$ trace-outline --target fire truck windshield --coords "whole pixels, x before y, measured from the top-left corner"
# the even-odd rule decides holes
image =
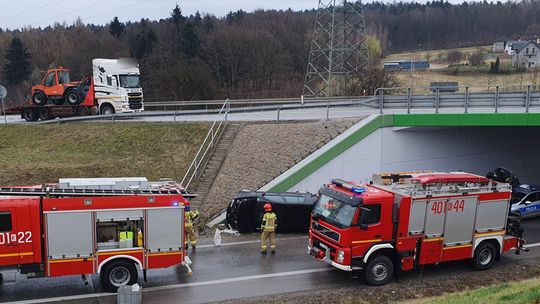
[[[324,194],[320,194],[320,197],[314,208],[314,215],[317,217],[322,219],[330,224],[343,228],[350,227],[355,213],[357,208],[346,204],[334,198],[328,196]]]

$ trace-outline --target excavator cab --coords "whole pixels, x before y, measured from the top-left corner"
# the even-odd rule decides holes
[[[41,106],[46,104],[50,100],[56,105],[63,105],[65,102],[71,105],[78,105],[82,100],[81,96],[77,89],[78,83],[71,82],[69,70],[61,67],[57,69],[51,69],[46,72],[41,85],[32,86],[32,102],[34,105]]]

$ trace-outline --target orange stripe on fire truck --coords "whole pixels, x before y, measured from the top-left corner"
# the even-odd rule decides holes
[[[147,254],[150,256],[154,256],[169,255],[178,255],[183,253],[179,251],[175,252],[167,252],[151,253]]]
[[[369,240],[364,240],[356,241],[352,241],[352,244],[360,244],[365,243],[380,242],[383,240],[381,239],[373,239]]]
[[[74,262],[92,261],[95,259],[93,258],[80,258],[76,259],[72,259],[54,260],[49,260],[50,263],[57,263]]]
[[[101,256],[106,255],[110,255],[127,254],[141,253],[143,252],[142,248],[141,250],[137,250],[123,251],[119,251],[101,252],[96,253]]]
[[[444,247],[443,250],[452,249],[464,248],[468,247],[472,247],[474,245],[470,244],[466,244],[468,245],[462,245],[454,246]]]
[[[499,231],[493,232],[475,233],[476,238],[477,237],[489,236],[494,235],[504,235],[505,233],[505,231],[503,230]]]
[[[0,258],[5,257],[23,256],[35,255],[34,254],[33,252],[24,252],[22,253],[5,254],[0,254]]]

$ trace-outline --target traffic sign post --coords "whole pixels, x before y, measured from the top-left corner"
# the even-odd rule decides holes
[[[6,96],[7,98],[7,91],[5,87],[0,85],[0,98],[2,107],[2,111],[4,116],[5,124],[7,124],[7,118],[5,110],[4,99]]]

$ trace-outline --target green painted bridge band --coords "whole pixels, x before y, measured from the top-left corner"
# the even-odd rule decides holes
[[[334,159],[378,129],[386,127],[441,127],[445,126],[456,127],[483,127],[490,126],[497,127],[506,126],[510,127],[515,126],[540,126],[540,113],[475,113],[471,114],[388,114],[380,115],[320,155],[304,166],[281,181],[268,190],[270,192],[282,192],[288,190]]]

